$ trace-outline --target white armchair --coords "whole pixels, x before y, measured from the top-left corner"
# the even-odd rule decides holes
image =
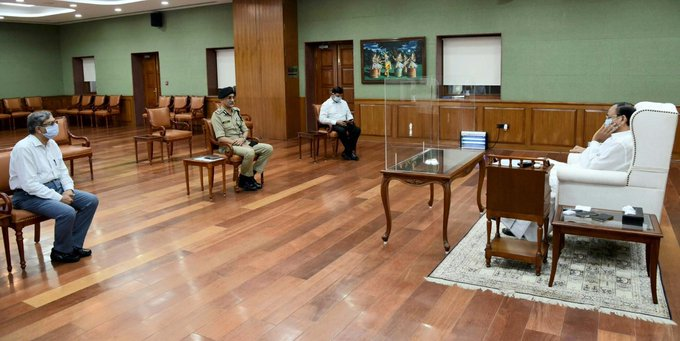
[[[634,142],[633,162],[627,172],[580,169],[575,167],[558,167],[556,173],[558,180],[557,205],[583,205],[605,209],[618,210],[627,205],[642,207],[645,213],[653,213],[660,219],[663,206],[666,185],[678,119],[678,111],[674,104],[667,103],[641,102],[635,105],[636,111],[629,120]],[[570,154],[568,164],[575,163],[580,154]]]

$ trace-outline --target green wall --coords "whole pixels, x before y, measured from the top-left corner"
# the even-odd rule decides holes
[[[4,23],[0,23],[0,98],[62,95],[62,67],[60,62],[59,35],[59,28],[55,26]]]
[[[642,100],[680,102],[680,0],[592,0],[588,1],[556,0],[531,1],[527,0],[436,0],[421,1],[385,0],[359,1],[298,0],[299,64],[304,65],[304,43],[311,42],[350,40],[354,42],[355,97],[360,98],[383,98],[383,85],[361,85],[360,62],[360,40],[367,39],[425,36],[427,47],[427,76],[435,76],[436,37],[440,35],[457,35],[487,33],[502,33],[502,99],[524,101],[606,102],[625,100],[634,102]],[[300,67],[300,94],[305,95],[305,67]]]
[[[63,94],[73,93],[73,78],[71,62],[73,57],[94,56],[97,76],[97,92],[103,94],[113,94],[132,95],[133,91],[132,86],[131,53],[158,52],[162,87],[161,94],[176,95],[182,94],[193,95],[207,95],[206,56],[206,48],[233,47],[232,10],[231,4],[164,12],[164,23],[162,28],[151,27],[148,14],[60,26],[61,63],[63,71]]]

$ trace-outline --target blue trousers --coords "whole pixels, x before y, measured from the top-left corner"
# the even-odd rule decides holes
[[[64,253],[71,253],[74,247],[82,248],[87,233],[92,221],[99,202],[97,197],[90,193],[78,190],[74,190],[74,201],[69,205],[57,200],[40,198],[29,194],[22,190],[16,190],[12,198],[14,207],[25,210],[44,216],[55,219],[55,226],[54,249]],[[59,180],[55,180],[44,184],[61,194],[64,192]]]

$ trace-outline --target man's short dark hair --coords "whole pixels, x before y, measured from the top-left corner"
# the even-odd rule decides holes
[[[27,126],[29,134],[33,134],[36,132],[36,128],[42,125],[44,121],[45,121],[51,116],[51,112],[42,110],[44,111],[35,111],[28,115],[27,120]]]
[[[331,89],[331,93],[336,94],[343,94],[344,92],[343,88],[339,86],[338,86],[336,87],[335,87]]]
[[[630,126],[630,121],[632,114],[636,111],[634,106],[632,103],[626,102],[619,102],[615,103],[617,111],[616,110],[617,116],[618,116],[622,115],[626,117],[626,124]]]
[[[222,99],[227,97],[232,94],[235,96],[236,96],[236,92],[235,87],[227,87],[219,89],[218,90],[218,99]]]

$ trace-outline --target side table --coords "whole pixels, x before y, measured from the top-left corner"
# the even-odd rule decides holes
[[[553,230],[553,253],[549,286],[552,287],[554,280],[561,251],[565,245],[565,234],[577,235],[604,239],[643,243],[646,247],[646,260],[647,274],[650,278],[652,298],[654,304],[658,304],[657,291],[657,270],[660,244],[660,240],[663,236],[657,217],[653,214],[644,214],[644,222],[642,226],[627,225],[622,223],[622,212],[594,208],[592,211],[599,213],[606,213],[612,215],[613,219],[601,222],[587,218],[581,218],[573,216],[565,216],[563,212],[565,208],[572,208],[560,205],[557,209],[556,216],[552,222]]]
[[[322,132],[316,131],[309,131],[305,132],[298,132],[299,159],[303,158],[302,157],[302,138],[310,140],[310,155],[314,160],[315,163],[317,160],[319,146],[319,142],[322,138],[324,142],[324,157],[327,158],[327,134]]]
[[[159,142],[160,146],[161,154],[161,161],[164,161],[163,148],[162,143],[163,137],[155,135],[139,135],[133,137],[135,144],[135,153],[136,163],[140,162],[139,161],[138,154],[138,142],[143,141],[141,142],[146,142],[147,146],[147,150],[148,160],[150,165],[152,164],[153,154],[153,142]]]
[[[199,166],[200,174],[201,190],[204,191],[203,174],[203,169],[204,167],[208,169],[209,188],[209,197],[211,201],[213,198],[212,192],[214,180],[214,169],[215,165],[222,165],[222,191],[224,196],[226,197],[226,172],[225,167],[227,163],[227,159],[224,157],[213,155],[206,155],[208,156],[203,156],[185,159],[183,160],[185,175],[187,194],[188,196],[190,194],[189,181],[189,173],[188,169],[190,165]]]

